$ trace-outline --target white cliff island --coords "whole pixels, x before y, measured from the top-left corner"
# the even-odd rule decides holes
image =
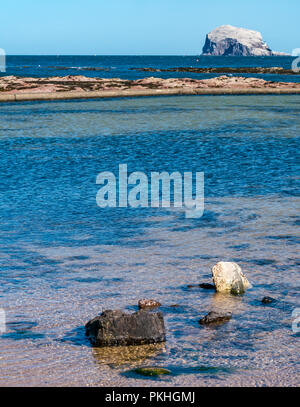
[[[260,32],[248,29],[235,27],[230,25],[223,25],[218,27],[206,35],[206,40],[202,51],[202,55],[225,56],[269,56],[288,55],[284,53],[272,51],[263,39]]]

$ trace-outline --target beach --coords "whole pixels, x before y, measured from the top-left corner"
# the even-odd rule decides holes
[[[299,342],[300,334],[300,212],[300,86],[299,1],[273,2],[228,0],[223,2],[114,0],[110,2],[91,0],[37,2],[16,0],[1,7],[0,55],[0,390],[20,394],[23,402],[45,393],[76,393],[84,403],[92,392],[100,403],[135,405],[175,403],[200,406],[204,396],[237,399],[261,398],[262,393],[280,393],[286,403],[288,392],[300,386]]]
[[[17,386],[299,386],[298,334],[292,330],[293,310],[300,307],[297,282],[299,270],[299,195],[299,95],[182,95],[158,97],[44,101],[1,104],[0,138],[1,150],[1,195],[0,216],[1,289],[0,307],[6,310],[6,332],[0,336],[0,386]],[[100,171],[117,171],[119,163],[127,163],[129,172],[141,171],[148,175],[151,171],[205,171],[205,213],[200,219],[187,219],[180,208],[98,208],[96,176]],[[121,309],[129,313],[138,311],[138,301],[143,298],[153,298],[160,302],[166,325],[166,343],[145,347],[93,348],[85,336],[84,324],[106,309]],[[243,296],[223,295],[199,287],[199,283],[211,283],[211,267],[220,260],[237,261],[253,286]],[[201,326],[198,321],[213,308],[232,310],[232,320],[218,327]],[[140,376],[132,370],[138,367],[155,365],[168,369],[173,374],[155,378]],[[275,298],[274,304],[261,303],[264,296]]]

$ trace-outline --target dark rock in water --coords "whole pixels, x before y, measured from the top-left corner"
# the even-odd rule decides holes
[[[230,312],[225,313],[221,313],[213,311],[211,311],[204,317],[199,320],[199,323],[202,325],[208,325],[213,324],[217,325],[222,324],[230,320],[232,315]]]
[[[171,371],[167,369],[159,367],[145,367],[143,368],[139,368],[132,370],[136,373],[145,376],[154,376],[167,375],[171,374]]]
[[[216,288],[214,284],[206,283],[202,283],[198,285],[200,286],[198,287],[205,289],[217,290],[216,289]]]
[[[161,303],[155,300],[151,299],[141,299],[143,300],[139,300],[138,305],[140,310],[141,309],[152,308],[156,308],[161,306]]]
[[[148,313],[147,311],[141,310],[132,314],[127,314],[119,310],[106,310],[100,315],[91,320],[85,325],[86,331],[86,335],[89,339],[92,345],[96,347],[113,346],[142,345],[163,342],[166,340],[166,336],[163,316],[160,312],[156,313]]]
[[[187,285],[187,288],[199,288],[199,287],[203,289],[211,289],[216,290],[216,288],[214,284],[206,283],[203,283],[199,284],[191,284]]]
[[[275,299],[271,297],[266,296],[260,301],[264,304],[267,304],[272,303],[277,300],[275,300]]]

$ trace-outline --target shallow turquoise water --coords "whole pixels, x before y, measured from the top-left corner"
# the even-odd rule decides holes
[[[299,385],[299,336],[292,331],[292,311],[299,306],[299,172],[300,96],[195,96],[130,98],[124,99],[6,104],[0,105],[0,214],[1,218],[0,231],[0,307],[6,311],[7,327],[0,340],[0,385],[19,385],[127,385],[143,384],[150,385]],[[129,172],[142,171],[148,174],[152,171],[205,171],[205,212],[201,219],[186,219],[181,209],[122,208],[100,209],[96,204],[96,176],[101,171],[117,172],[119,163],[127,163]],[[155,298],[161,302],[167,328],[167,342],[164,348],[135,350],[128,355],[125,350],[103,354],[91,349],[84,336],[83,323],[106,308],[114,308],[135,311],[139,298]],[[219,260],[237,261],[255,287],[242,297],[221,296],[199,288],[188,289],[186,285],[210,281],[210,268]],[[157,381],[141,379],[127,372],[133,365],[155,364],[170,368],[174,375]],[[211,330],[198,325],[199,318],[215,307],[233,311],[233,319],[227,324]],[[277,302],[268,306],[259,303],[264,294],[276,298]]]

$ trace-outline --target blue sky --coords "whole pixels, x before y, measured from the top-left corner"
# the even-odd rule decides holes
[[[291,53],[292,49],[300,47],[299,22],[300,0],[189,0],[5,0],[1,5],[0,46],[9,54],[39,54],[118,55],[195,55],[201,53],[206,33],[220,25],[227,24],[254,29],[261,32],[264,39],[273,50]]]

